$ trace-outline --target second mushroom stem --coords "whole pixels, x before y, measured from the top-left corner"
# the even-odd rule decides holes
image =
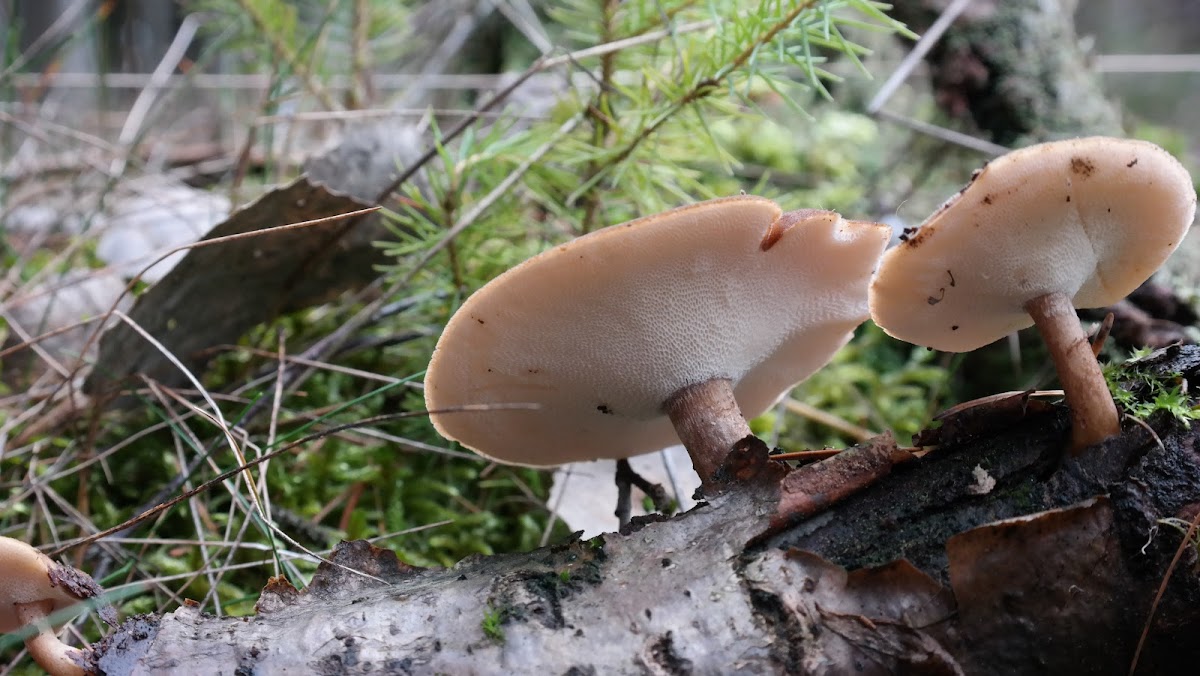
[[[735,399],[731,383],[728,379],[713,379],[688,386],[675,393],[665,404],[665,409],[681,441],[689,453],[695,469],[706,487],[712,485],[714,476],[736,443],[752,433]]]
[[[1084,449],[1120,432],[1119,415],[1099,365],[1078,319],[1070,298],[1065,293],[1057,292],[1038,297],[1026,302],[1025,309],[1033,319],[1049,350],[1065,394],[1072,421],[1071,452],[1076,456]]]
[[[31,657],[51,676],[83,676],[88,673],[81,664],[83,657],[82,651],[62,643],[47,623],[47,618],[54,608],[54,604],[49,601],[37,601],[15,605],[17,616],[22,625],[35,625],[38,632],[27,638],[25,643]]]

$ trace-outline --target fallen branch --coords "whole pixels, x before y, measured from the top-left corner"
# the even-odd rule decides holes
[[[820,504],[772,535],[785,487],[825,485],[796,477],[830,476],[863,458],[894,458],[898,450],[884,438],[786,476],[749,443],[722,470],[743,482],[680,517],[636,519],[629,535],[612,534],[520,554],[470,558],[449,569],[415,569],[364,543],[346,543],[303,592],[276,579],[264,590],[254,618],[213,618],[187,606],[162,617],[135,618],[92,649],[94,662],[105,674],[256,671],[261,673],[372,670],[405,673],[895,673],[1126,673],[1144,626],[1148,634],[1138,662],[1139,673],[1186,673],[1200,658],[1200,583],[1196,552],[1175,529],[1155,528],[1162,518],[1193,518],[1200,503],[1200,433],[1163,418],[1151,418],[1152,433],[1138,424],[1078,457],[1063,460],[1068,418],[1060,406],[1031,406],[1028,397],[1007,397],[971,407],[972,420],[988,421],[985,406],[1007,423],[973,435],[965,420],[924,435],[937,449],[875,473],[854,493],[836,481],[788,504]],[[1200,347],[1171,347],[1138,366],[1200,382]],[[1178,561],[1151,619],[1150,606],[1175,557]],[[345,570],[361,570],[381,583]]]

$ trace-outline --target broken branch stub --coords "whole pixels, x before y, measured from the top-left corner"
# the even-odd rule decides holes
[[[199,370],[212,355],[206,351],[217,345],[234,343],[249,329],[276,316],[292,303],[292,292],[316,262],[334,251],[347,223],[337,220],[300,228],[264,234],[192,249],[165,277],[140,296],[128,314],[131,319],[158,340],[189,369]],[[272,191],[238,211],[208,233],[202,241],[252,232],[278,226],[332,217],[368,208],[367,204],[346,195],[341,195],[301,177],[292,183]],[[121,322],[102,335],[96,369],[87,378],[84,389],[89,395],[109,391],[129,376],[140,373],[171,386],[187,381],[172,363],[129,326]]]

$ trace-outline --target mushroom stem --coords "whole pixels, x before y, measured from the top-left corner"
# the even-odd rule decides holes
[[[1028,301],[1024,309],[1030,314],[1048,347],[1069,406],[1072,422],[1071,453],[1076,456],[1084,449],[1120,432],[1119,416],[1099,365],[1078,319],[1070,297],[1061,292],[1052,292]]]
[[[736,443],[752,433],[734,397],[731,380],[718,378],[685,387],[671,396],[664,407],[681,441],[689,453],[694,467],[706,487],[712,485],[714,476]]]
[[[35,625],[39,632],[26,639],[25,644],[30,656],[51,676],[84,676],[89,672],[80,664],[83,660],[83,653],[80,649],[69,646],[61,642],[47,621],[48,615],[53,611],[54,605],[52,601],[46,600],[15,605],[19,621],[26,625]]]

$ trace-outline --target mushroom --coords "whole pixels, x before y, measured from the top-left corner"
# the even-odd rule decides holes
[[[90,672],[83,650],[63,644],[55,634],[50,624],[50,615],[100,593],[100,587],[87,575],[68,566],[56,563],[28,544],[6,537],[0,537],[0,603],[0,633],[14,632],[33,624],[38,630],[24,641],[32,658],[52,676],[81,676]]]
[[[1074,309],[1105,306],[1120,300],[1155,272],[1184,237],[1196,213],[1196,193],[1188,172],[1164,149],[1143,141],[1096,137],[1039,144],[1009,153],[978,170],[970,183],[936,212],[906,241],[885,254],[871,288],[870,308],[873,320],[894,338],[954,353],[972,350],[1035,323],[1048,347],[1071,410],[1073,454],[1120,431],[1118,412]]]
[[[488,458],[509,464],[547,466],[601,458],[618,459],[649,452],[683,441],[704,484],[710,486],[726,455],[739,440],[752,435],[742,412],[754,417],[830,359],[867,317],[867,286],[891,231],[880,224],[845,220],[831,211],[802,210],[785,213],[769,199],[744,195],[698,203],[600,230],[548,250],[504,273],[471,296],[450,319],[436,346],[425,380],[425,398],[437,431]],[[465,405],[493,405],[492,410],[460,410]]]

